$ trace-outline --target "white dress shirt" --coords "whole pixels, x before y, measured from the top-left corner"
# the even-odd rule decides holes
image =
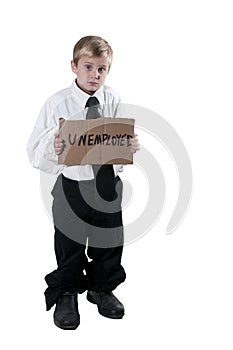
[[[76,180],[89,180],[94,179],[94,174],[91,165],[77,165],[73,166],[59,165],[58,162],[58,157],[54,150],[54,134],[59,131],[59,118],[63,118],[67,120],[85,120],[87,109],[85,106],[87,101],[90,96],[78,87],[74,80],[71,87],[61,90],[49,98],[43,106],[30,137],[27,148],[29,159],[33,167],[52,174],[56,174],[61,172],[68,178]],[[107,86],[103,86],[92,95],[94,96],[99,100],[102,117],[121,117],[119,109],[120,103],[120,99],[117,93],[111,88]],[[123,166],[119,164],[113,165],[115,177],[119,171],[123,171]]]

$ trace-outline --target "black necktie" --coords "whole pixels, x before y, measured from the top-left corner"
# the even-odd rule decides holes
[[[86,115],[86,119],[95,119],[101,117],[101,115],[99,111],[99,102],[97,98],[95,97],[90,97],[87,101],[85,107],[85,108],[88,107],[87,113]]]
[[[111,164],[98,165],[94,164],[96,165],[92,165],[93,170],[96,180],[96,187],[99,194],[102,198],[108,201],[110,201],[114,199],[115,193],[115,179],[113,167]],[[101,117],[101,115],[99,111],[99,102],[97,98],[95,97],[90,97],[87,101],[86,106],[84,107],[88,107],[87,113],[86,115],[86,119],[95,119]]]

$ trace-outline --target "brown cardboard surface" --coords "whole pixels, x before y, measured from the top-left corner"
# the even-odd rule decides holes
[[[134,134],[134,124],[135,120],[131,118],[101,118],[86,120],[66,120],[60,117],[59,122],[59,134],[65,143],[65,147],[63,153],[58,156],[58,163],[68,165],[102,164],[133,164],[133,156],[130,150],[130,140]]]

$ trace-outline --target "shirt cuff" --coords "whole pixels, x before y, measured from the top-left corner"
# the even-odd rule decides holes
[[[113,167],[115,176],[117,176],[118,172],[123,172],[123,165],[119,164],[114,164]]]

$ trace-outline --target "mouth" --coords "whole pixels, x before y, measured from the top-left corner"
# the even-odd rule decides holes
[[[95,86],[99,84],[96,82],[89,82],[90,85]]]

